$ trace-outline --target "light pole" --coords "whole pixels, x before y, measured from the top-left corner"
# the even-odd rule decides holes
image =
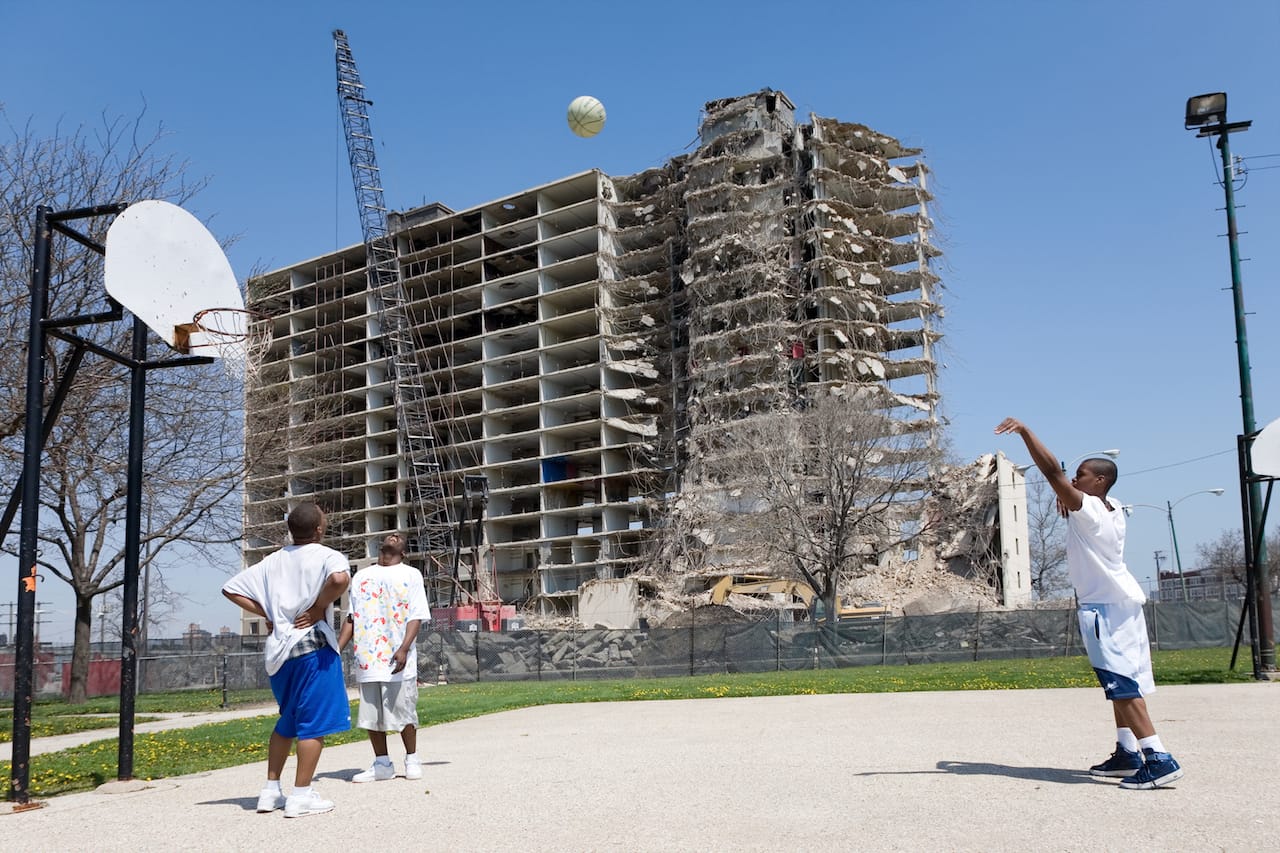
[[[1187,494],[1171,502],[1167,500],[1164,508],[1154,505],[1137,503],[1124,505],[1122,509],[1128,514],[1134,507],[1143,507],[1155,509],[1166,513],[1167,519],[1175,561],[1175,565],[1179,578],[1183,601],[1189,601],[1188,592],[1181,562],[1176,536],[1176,528],[1174,523],[1173,508],[1187,498],[1201,494],[1211,494],[1215,496],[1221,496],[1226,490],[1222,488],[1200,490]],[[1157,568],[1157,586],[1159,583],[1159,572]]]
[[[1224,190],[1236,334],[1238,368],[1244,438],[1249,441],[1256,432],[1251,385],[1251,371],[1249,359],[1233,187],[1233,165],[1229,144],[1229,134],[1248,130],[1252,121],[1227,122],[1227,96],[1225,91],[1194,96],[1187,101],[1184,125],[1185,129],[1198,129],[1197,138],[1216,136],[1223,167],[1222,185]],[[1254,555],[1254,605],[1257,618],[1257,635],[1265,640],[1259,643],[1258,665],[1261,671],[1274,672],[1276,667],[1271,612],[1271,594],[1265,538],[1262,534],[1264,514],[1260,483],[1253,479],[1241,464],[1241,488],[1248,491],[1246,542],[1252,546],[1245,551]]]
[[[1110,449],[1106,450],[1095,451],[1078,456],[1067,462],[1060,462],[1063,472],[1070,474],[1069,466],[1088,458],[1094,458],[1102,456],[1107,456],[1114,460],[1120,453],[1120,449]]]

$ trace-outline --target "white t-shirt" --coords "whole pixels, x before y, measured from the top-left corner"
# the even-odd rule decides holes
[[[1069,513],[1066,548],[1068,572],[1080,603],[1103,604],[1126,602],[1145,603],[1146,596],[1126,566],[1123,556],[1126,528],[1124,513],[1119,502],[1109,497],[1107,501],[1091,495],[1084,495],[1081,509]]]
[[[430,621],[430,612],[426,598],[422,575],[417,569],[403,563],[388,566],[372,565],[360,570],[355,574],[350,587],[350,610],[354,648],[354,671],[357,682],[391,682],[417,679],[416,644],[411,644],[408,650],[405,667],[398,673],[393,673],[393,655],[404,640],[408,623],[417,619],[422,625]]]
[[[340,552],[317,543],[291,545],[269,555],[260,562],[236,575],[222,587],[223,591],[242,595],[258,603],[273,626],[273,633],[267,638],[264,648],[264,661],[268,675],[274,675],[286,661],[293,646],[313,629],[294,627],[294,620],[313,605],[330,574],[349,571],[349,561]],[[318,627],[330,646],[337,652],[337,638],[332,627],[333,603],[326,608],[325,619]]]

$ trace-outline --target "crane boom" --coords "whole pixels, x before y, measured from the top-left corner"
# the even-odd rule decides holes
[[[410,313],[394,244],[388,233],[386,207],[369,118],[370,101],[367,97],[344,31],[334,30],[337,91],[365,247],[368,289],[375,306],[392,384],[401,459],[405,464],[411,500],[410,524],[418,529],[417,541],[410,541],[410,550],[426,556],[428,578],[441,576],[454,552],[454,531],[429,409],[430,397],[417,356]]]

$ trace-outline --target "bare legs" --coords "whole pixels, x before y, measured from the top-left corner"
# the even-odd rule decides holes
[[[295,778],[295,787],[307,787],[311,784],[324,744],[324,738],[302,738],[297,740],[297,764]],[[273,732],[270,738],[267,777],[269,781],[278,781],[293,744],[293,740]]]
[[[368,737],[376,757],[384,757],[388,756],[387,736],[384,732],[368,730]],[[406,726],[400,733],[406,754],[413,755],[416,751],[416,726]]]
[[[1118,699],[1112,701],[1114,718],[1117,728],[1129,728],[1138,740],[1155,735],[1155,728],[1149,716],[1144,698]]]
[[[296,787],[309,787],[324,746],[324,738],[300,738],[297,742],[297,764],[295,782]]]
[[[287,738],[273,731],[269,741],[269,752],[267,777],[269,781],[279,781],[285,763],[291,751],[293,742],[291,738]]]

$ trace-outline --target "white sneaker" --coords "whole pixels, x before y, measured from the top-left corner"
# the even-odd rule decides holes
[[[333,802],[321,798],[313,788],[309,794],[299,795],[290,795],[286,800],[284,808],[284,817],[292,818],[324,813],[332,811],[334,807]]]
[[[389,780],[395,778],[395,774],[394,765],[389,762],[385,764],[381,762],[375,761],[368,770],[358,773],[353,776],[351,781],[355,783],[360,783]]]
[[[280,790],[272,790],[268,788],[264,788],[260,793],[257,805],[257,813],[268,813],[284,807],[285,803],[285,794]]]
[[[406,758],[405,765],[405,778],[408,780],[418,780],[422,778],[423,774],[421,760],[414,758]]]

